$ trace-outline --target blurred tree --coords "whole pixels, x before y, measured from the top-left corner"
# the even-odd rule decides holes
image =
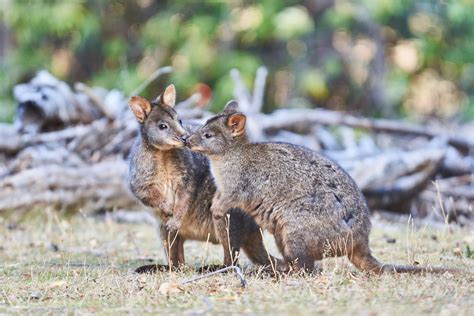
[[[0,120],[11,120],[12,114],[11,88],[15,83],[26,80],[41,68],[46,68],[60,78],[70,82],[79,81],[130,92],[159,67],[171,64],[175,70],[167,80],[176,83],[180,99],[190,95],[198,83],[206,83],[214,89],[212,108],[217,111],[232,94],[232,83],[229,77],[229,69],[238,67],[249,86],[258,66],[264,63],[270,71],[265,110],[288,106],[320,106],[374,115],[425,115],[474,117],[474,29],[473,4],[471,0],[362,0],[358,1],[340,0],[185,1],[119,0],[107,1],[77,0],[68,1],[50,0],[3,0],[0,18],[0,101]],[[164,83],[163,79],[150,85],[144,94],[152,98]]]

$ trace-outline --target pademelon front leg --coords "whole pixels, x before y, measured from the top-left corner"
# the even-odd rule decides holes
[[[159,271],[165,272],[170,270],[170,268],[176,269],[185,264],[184,249],[184,243],[185,239],[176,231],[172,232],[168,230],[166,224],[160,224],[158,233],[162,241],[165,252],[168,262],[168,264],[150,264],[141,266],[134,271],[140,273],[155,273]]]
[[[191,203],[191,195],[183,189],[177,189],[177,190],[172,208],[171,214],[172,214],[166,224],[167,229],[172,232],[177,231],[181,228],[181,226],[183,219],[188,213]]]

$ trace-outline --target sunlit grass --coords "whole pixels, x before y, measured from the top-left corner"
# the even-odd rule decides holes
[[[313,276],[291,276],[278,280],[257,274],[246,258],[242,258],[241,264],[245,270],[249,288],[242,289],[236,276],[232,274],[220,275],[181,286],[183,291],[171,292],[167,295],[159,292],[162,283],[178,283],[195,275],[193,267],[182,271],[152,275],[134,275],[131,270],[154,259],[164,262],[164,256],[154,228],[145,224],[120,224],[110,220],[77,216],[67,219],[46,211],[46,216],[35,216],[14,225],[11,219],[0,219],[0,312],[92,312],[107,311],[111,312],[214,313],[306,314],[310,312],[330,314],[412,314],[433,313],[468,315],[474,308],[474,284],[472,275],[386,275],[379,277],[366,275],[357,271],[345,258],[324,260],[322,264],[323,273]],[[424,265],[444,266],[473,270],[474,261],[466,250],[474,248],[474,235],[472,231],[458,227],[441,226],[437,228],[421,225],[408,226],[405,220],[395,223],[375,218],[371,244],[374,254],[383,261],[404,264],[414,261]],[[221,262],[221,247],[188,241],[185,246],[186,260],[190,266]],[[266,236],[266,243],[271,253],[277,254],[272,236]]]

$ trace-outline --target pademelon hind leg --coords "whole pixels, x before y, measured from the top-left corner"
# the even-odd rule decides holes
[[[368,245],[359,245],[361,244],[355,246],[348,250],[348,254],[347,255],[349,259],[359,270],[373,273],[380,274],[384,272],[384,265],[377,260],[371,253]]]
[[[314,262],[314,258],[311,253],[306,244],[299,241],[298,236],[293,236],[289,234],[285,236],[282,234],[275,234],[275,240],[278,247],[284,259],[284,264],[288,265],[295,271],[302,271],[313,272],[315,266]]]

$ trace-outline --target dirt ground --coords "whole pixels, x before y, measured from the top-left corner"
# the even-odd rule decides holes
[[[452,267],[470,270],[472,274],[412,275],[384,275],[379,277],[358,272],[346,258],[327,259],[322,262],[323,272],[315,275],[294,275],[277,279],[263,275],[243,256],[240,262],[249,286],[242,289],[235,273],[222,274],[183,285],[178,284],[196,275],[194,268],[205,264],[221,263],[222,251],[220,247],[200,242],[187,241],[185,245],[186,260],[190,267],[178,272],[163,272],[153,275],[139,275],[132,273],[133,269],[152,260],[164,263],[165,257],[154,227],[148,224],[121,224],[106,217],[60,216],[53,212],[43,211],[17,221],[10,217],[0,217],[0,313],[99,313],[219,314],[297,314],[319,313],[323,314],[392,315],[416,314],[471,315],[474,307],[474,233],[471,229],[441,224],[433,225],[417,220],[413,223],[406,218],[390,221],[374,215],[371,243],[374,255],[384,262]],[[264,235],[270,253],[278,255],[272,236]]]

